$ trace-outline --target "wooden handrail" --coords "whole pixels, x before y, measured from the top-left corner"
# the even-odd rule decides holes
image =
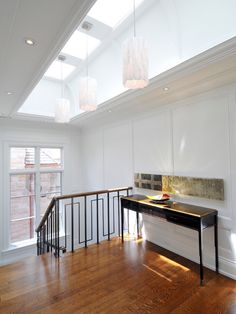
[[[80,193],[74,194],[63,195],[55,197],[53,197],[41,221],[35,231],[38,233],[46,221],[54,206],[56,202],[57,201],[70,198],[75,198],[94,195],[99,195],[108,193],[117,192],[128,190],[132,190],[134,188],[130,187],[120,187],[122,188],[118,188],[102,190],[87,192]]]
[[[47,218],[55,204],[55,198],[54,196],[51,200],[51,201],[48,206],[46,211],[45,212],[43,217],[40,222],[38,226],[35,230],[35,232],[39,232],[41,228],[44,224],[47,219]]]
[[[69,198],[74,198],[86,196],[103,194],[115,192],[127,190],[131,190],[133,188],[131,187],[121,187],[123,188],[110,189],[104,190],[100,190],[96,191],[86,192],[75,194],[71,194],[59,196],[55,197],[55,200],[61,200]]]

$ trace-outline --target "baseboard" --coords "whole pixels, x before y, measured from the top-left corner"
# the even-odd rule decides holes
[[[36,256],[36,246],[35,244],[31,244],[31,245],[26,246],[8,250],[3,251],[1,255],[1,259],[0,264],[1,266],[13,263],[21,260],[28,257],[32,256]]]

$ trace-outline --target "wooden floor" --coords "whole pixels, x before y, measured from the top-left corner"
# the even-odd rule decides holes
[[[198,265],[150,243],[140,240],[127,239],[123,245],[119,239],[115,239],[110,242],[106,241],[99,245],[94,245],[86,249],[81,249],[73,254],[69,253],[57,260],[50,254],[39,257],[33,257],[11,265],[0,267],[0,313],[81,313],[136,313],[140,314],[149,313],[188,313],[197,314],[236,313],[236,282],[209,270],[205,269],[205,287],[199,286]]]

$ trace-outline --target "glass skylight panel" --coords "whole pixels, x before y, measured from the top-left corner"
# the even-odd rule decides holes
[[[116,26],[123,20],[132,12],[133,12],[133,0],[98,0],[95,4],[91,9],[87,15],[113,28]],[[136,8],[145,0],[136,0]]]
[[[61,75],[64,81],[64,79],[65,79],[73,72],[76,67],[72,65],[65,63],[61,64],[61,61],[55,60],[48,69],[45,73],[44,76],[56,79],[61,80]],[[62,65],[62,69],[61,71],[61,67]]]
[[[81,32],[77,30],[76,30],[71,37],[65,46],[62,50],[62,53],[64,53],[78,58],[83,60],[86,58],[87,52],[87,44],[88,46],[88,55],[97,48],[101,41],[100,40]]]

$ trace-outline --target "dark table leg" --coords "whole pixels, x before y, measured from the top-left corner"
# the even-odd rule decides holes
[[[122,205],[121,206],[121,230],[122,242],[124,242],[124,209]]]
[[[129,219],[129,209],[127,209],[127,217],[128,231],[128,235],[130,233],[130,229],[128,228],[130,228]]]
[[[137,238],[139,238],[139,212],[136,212],[137,226]]]
[[[215,264],[216,272],[219,273],[219,267],[218,252],[218,218],[216,214],[215,217],[214,230],[214,234],[215,250]]]
[[[204,284],[204,275],[203,270],[202,255],[202,233],[201,226],[198,231],[199,235],[199,249],[200,265],[200,285],[203,286]]]

